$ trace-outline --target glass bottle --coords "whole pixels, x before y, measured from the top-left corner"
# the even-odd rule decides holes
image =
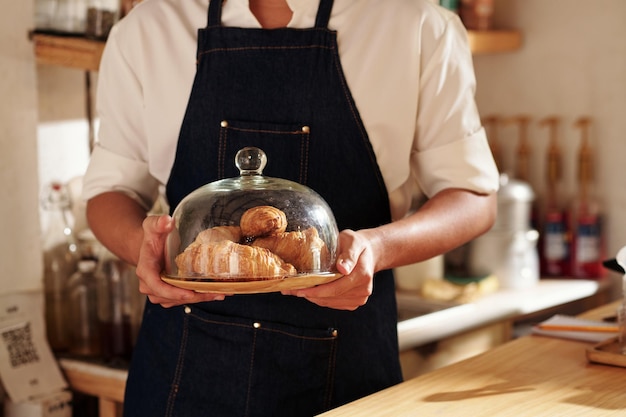
[[[439,0],[439,5],[458,14],[459,12],[459,0]]]
[[[47,335],[50,346],[53,351],[65,351],[69,346],[68,324],[66,310],[66,288],[67,282],[76,269],[79,255],[79,251],[70,220],[70,197],[67,189],[62,183],[52,182],[43,191],[41,203],[44,211],[45,229],[42,245],[44,270],[43,283],[45,298],[45,314]]]
[[[472,30],[489,30],[493,27],[494,4],[494,0],[460,0],[458,7],[460,17],[466,28]]]
[[[547,191],[543,210],[542,223],[543,235],[540,250],[542,276],[551,277],[565,277],[570,275],[570,249],[569,245],[570,237],[568,214],[563,206],[562,185],[562,159],[561,148],[558,142],[558,131],[560,124],[560,119],[556,117],[548,117],[538,122],[542,126],[547,126],[550,130],[550,138],[547,152],[546,175],[546,185]]]
[[[134,268],[107,252],[101,260],[98,272],[98,299],[97,304],[99,329],[101,345],[101,356],[105,361],[114,363],[128,361],[131,355],[134,341],[133,332],[133,325],[135,310],[136,298],[134,294],[138,292],[138,285]]]
[[[120,17],[120,0],[88,0],[86,15],[86,20],[85,35],[89,38],[99,40],[106,40],[111,29]]]
[[[86,0],[56,0],[55,12],[51,24],[51,29],[58,32],[70,34],[81,34],[85,32]]]
[[[97,306],[97,279],[96,270],[97,262],[91,259],[84,259],[79,261],[77,270],[70,279],[67,286],[68,300],[67,299],[70,329],[70,353],[85,357],[98,357],[100,354],[100,341],[98,329]]]
[[[57,0],[35,0],[35,28],[38,30],[47,30],[51,29],[52,22],[55,12]]]

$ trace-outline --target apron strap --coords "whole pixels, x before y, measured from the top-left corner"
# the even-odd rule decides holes
[[[209,0],[208,14],[207,19],[207,27],[216,26],[221,26],[221,16],[223,0]]]
[[[315,28],[327,28],[330,17],[333,4],[333,0],[320,0],[320,4],[318,10],[318,12],[316,17]]]
[[[333,0],[321,0],[316,18],[315,27],[318,28],[327,28],[333,4]],[[221,26],[221,16],[223,0],[210,0],[209,4],[207,20],[207,26]]]

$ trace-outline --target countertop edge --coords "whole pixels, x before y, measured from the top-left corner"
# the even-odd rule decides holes
[[[536,286],[522,289],[503,289],[491,294],[486,295],[474,302],[460,305],[418,317],[398,322],[398,339],[400,351],[405,350],[439,340],[479,327],[495,322],[523,315],[537,312],[591,296],[597,293],[600,288],[600,282],[593,280],[569,279],[542,279]]]

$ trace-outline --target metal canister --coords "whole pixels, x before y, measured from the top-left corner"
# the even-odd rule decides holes
[[[468,261],[468,268],[471,275],[482,275],[495,274],[503,288],[521,288],[533,286],[539,279],[538,255],[536,247],[539,233],[531,227],[532,206],[535,195],[530,185],[526,182],[510,178],[507,174],[502,174],[500,178],[500,188],[498,192],[498,214],[494,225],[488,232],[472,241],[469,248]]]
[[[527,182],[511,178],[506,174],[501,174],[500,179],[500,188],[497,195],[498,201],[498,214],[492,230],[497,231],[508,231],[512,232],[521,231],[525,231],[531,228],[532,205],[535,198],[535,194],[532,188]]]

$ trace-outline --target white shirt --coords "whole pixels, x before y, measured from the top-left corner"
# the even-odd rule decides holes
[[[426,0],[335,0],[328,28],[337,31],[339,53],[345,76],[370,139],[389,194],[393,219],[406,215],[416,188],[429,197],[446,188],[461,188],[483,193],[492,193],[498,189],[498,174],[474,100],[475,82],[472,59],[464,27],[456,15]],[[116,25],[110,35],[102,58],[98,81],[97,108],[100,124],[97,142],[83,182],[83,197],[87,199],[106,191],[116,190],[125,192],[149,209],[157,196],[159,187],[167,182],[174,159],[179,132],[194,78],[198,28],[206,27],[208,0],[144,0]],[[247,0],[227,0],[223,6],[222,25],[260,28],[259,23],[249,9]],[[288,27],[303,28],[314,26],[319,0],[286,0],[294,13]]]

